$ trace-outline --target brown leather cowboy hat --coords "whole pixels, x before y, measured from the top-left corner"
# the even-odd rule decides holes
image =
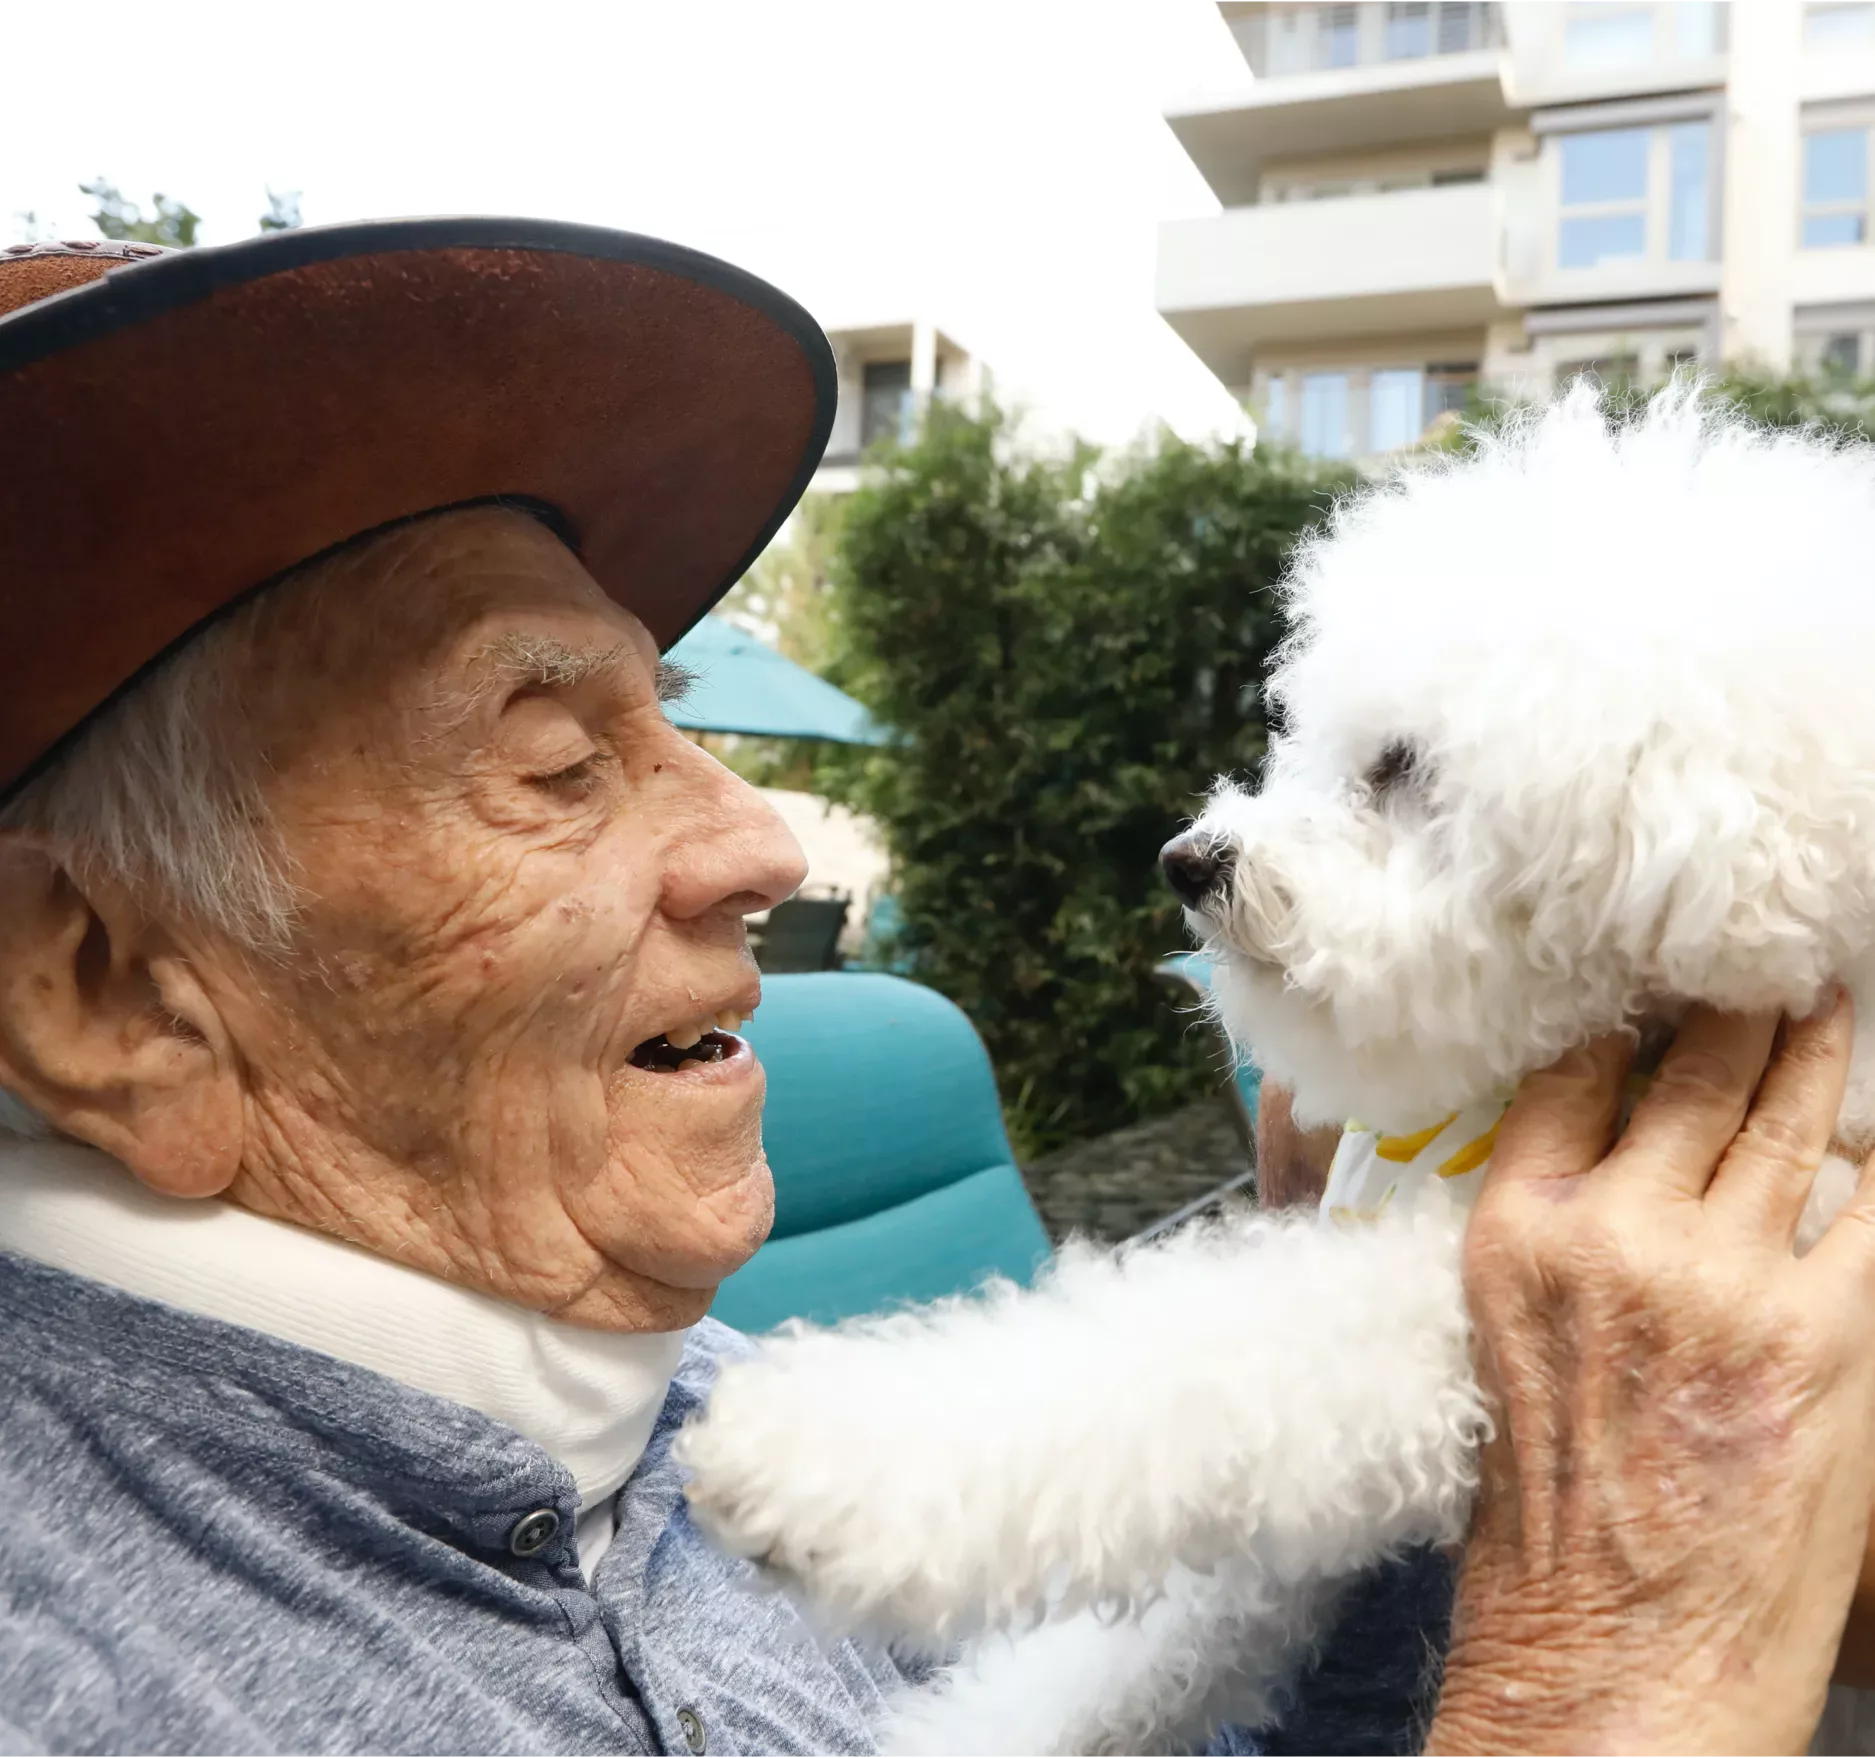
[[[94,710],[208,618],[295,565],[378,526],[463,503],[511,498],[546,512],[605,590],[669,646],[735,581],[799,498],[824,448],[836,397],[831,352],[812,318],[776,289],[710,256],[634,235],[566,223],[475,218],[374,222],[278,233],[226,246],[171,252],[140,245],[15,245],[0,254],[0,793],[19,782]]]

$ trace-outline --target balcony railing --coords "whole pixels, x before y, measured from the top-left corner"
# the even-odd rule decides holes
[[[1501,47],[1504,40],[1500,7],[1491,0],[1388,0],[1384,3],[1259,6],[1231,19],[1231,29],[1246,59],[1259,79],[1419,59]]]

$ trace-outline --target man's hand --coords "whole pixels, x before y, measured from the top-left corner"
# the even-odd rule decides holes
[[[1804,1023],[1690,1013],[1659,1074],[1611,1151],[1628,1055],[1625,1040],[1604,1040],[1526,1081],[1504,1122],[1466,1240],[1466,1271],[1482,1378],[1501,1410],[1460,1581],[1444,1688],[1429,1751],[1802,1752],[1821,1710],[1875,1505],[1875,1202],[1871,1177],[1811,1254],[1795,1257],[1792,1236],[1841,1105],[1852,1030],[1844,998]]]
[[[1289,1090],[1266,1082],[1261,1088],[1257,1112],[1255,1149],[1258,1201],[1265,1210],[1319,1203],[1343,1131],[1336,1124],[1306,1132],[1294,1123]]]

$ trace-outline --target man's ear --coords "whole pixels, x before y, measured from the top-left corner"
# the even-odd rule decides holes
[[[240,1167],[244,1106],[239,1070],[223,1021],[189,957],[166,929],[109,886],[83,889],[65,869],[28,840],[0,839],[0,1081],[60,1131],[112,1154],[153,1189],[177,1196],[209,1197],[227,1188]]]

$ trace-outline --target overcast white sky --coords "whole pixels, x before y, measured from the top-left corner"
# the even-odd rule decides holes
[[[203,213],[207,243],[250,234],[268,186],[301,190],[307,223],[404,214],[480,211],[560,217],[641,230],[714,251],[777,281],[830,326],[926,314],[984,356],[1004,383],[1051,418],[1104,441],[1126,441],[1157,417],[1190,434],[1234,424],[1232,403],[1155,313],[1151,297],[1157,221],[1217,207],[1160,117],[1169,101],[1249,78],[1210,0],[622,0],[599,6],[563,0],[407,1],[107,4],[14,8],[8,22],[9,95],[0,109],[0,240],[20,234],[14,214],[31,209],[69,236],[91,234],[76,184],[102,172],[139,200],[160,188]]]

